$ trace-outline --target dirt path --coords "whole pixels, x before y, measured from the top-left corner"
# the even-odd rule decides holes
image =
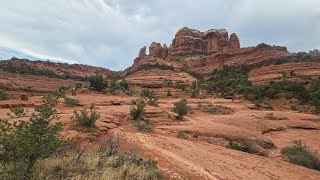
[[[189,179],[188,174],[193,174],[193,179],[315,179],[319,179],[320,173],[316,171],[308,169],[285,162],[281,160],[249,154],[238,151],[228,149],[215,145],[198,142],[196,142],[158,135],[154,135],[137,133],[131,133],[125,132],[124,135],[127,139],[143,146],[147,150],[155,152],[159,157],[157,159],[163,158],[170,162],[171,166],[174,166],[186,174],[179,174],[184,179]],[[164,164],[159,163],[160,167]]]

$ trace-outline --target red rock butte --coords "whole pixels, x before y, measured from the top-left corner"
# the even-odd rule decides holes
[[[153,42],[149,47],[149,55],[162,58],[166,58],[168,55],[172,55],[190,53],[212,53],[221,52],[225,53],[240,50],[240,41],[238,37],[235,33],[232,33],[229,39],[228,31],[225,29],[212,29],[205,32],[201,32],[201,31],[185,27],[178,30],[169,48],[164,43],[163,47],[160,43]],[[146,56],[146,47],[141,48],[138,58],[142,58]]]

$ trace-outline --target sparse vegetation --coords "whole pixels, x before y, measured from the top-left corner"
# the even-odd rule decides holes
[[[90,87],[98,91],[102,91],[106,89],[108,86],[107,82],[105,82],[103,76],[100,74],[95,74],[97,75],[92,75],[89,77]]]
[[[120,89],[125,90],[129,89],[129,85],[125,79],[122,79],[120,83]]]
[[[278,82],[271,82],[267,85],[259,86],[253,86],[248,79],[248,70],[243,67],[238,68],[236,67],[230,67],[226,66],[221,70],[215,70],[212,75],[207,82],[207,92],[210,93],[214,92],[219,93],[225,98],[232,97],[237,94],[241,94],[247,99],[255,103],[257,107],[260,107],[266,109],[272,109],[272,107],[267,104],[265,100],[277,98],[278,94],[284,94],[287,99],[298,99],[300,103],[304,104],[308,104],[314,106],[316,113],[320,113],[320,80],[312,80],[309,86],[299,82],[293,82],[285,80]]]
[[[18,117],[22,117],[26,115],[26,114],[23,108],[21,107],[11,107],[10,110],[12,112]]]
[[[273,120],[287,120],[287,118],[283,117],[278,117],[274,116],[274,113],[272,112],[268,112],[265,117],[266,119]]]
[[[172,97],[171,91],[169,90],[168,89],[166,96],[168,97]]]
[[[4,90],[0,89],[0,100],[6,100],[10,97],[9,96]]]
[[[307,147],[305,143],[300,140],[295,140],[297,141],[294,141],[292,146],[284,147],[281,152],[285,157],[285,161],[286,160],[291,163],[295,164],[320,171],[320,160],[317,156],[317,155],[310,151]]]
[[[132,106],[130,110],[130,115],[132,119],[132,120],[143,119],[143,115],[144,117],[146,102],[145,104],[144,100],[140,100],[137,104],[137,107]]]
[[[191,98],[197,98],[200,92],[200,89],[198,81],[193,81],[191,87]]]
[[[88,113],[85,107],[79,112],[75,110],[74,112],[74,116],[71,118],[76,121],[78,125],[85,127],[90,128],[94,127],[96,120],[98,120],[100,118],[100,114],[99,113],[95,111],[95,105],[92,103],[89,108],[89,112]]]
[[[228,114],[232,114],[233,112],[234,111],[230,108],[218,105],[210,105],[205,107],[204,106],[203,111],[211,114],[224,114],[224,115]]]
[[[144,118],[145,108],[146,104],[144,100],[142,99],[140,99],[136,106],[132,106],[130,110],[131,122],[139,131],[142,131],[149,132],[153,130],[151,122],[147,119]]]
[[[225,147],[236,150],[246,152],[251,154],[264,155],[264,154],[257,149],[254,144],[251,140],[246,140],[248,139],[237,142],[233,141],[229,141],[225,146]]]
[[[142,98],[148,98],[147,103],[152,106],[158,106],[158,102],[159,104],[158,99],[160,99],[156,96],[154,91],[147,89],[142,89],[141,93],[140,93]]]
[[[64,103],[68,106],[73,107],[79,105],[79,100],[77,99],[72,98],[68,97],[65,97],[64,99]]]
[[[184,99],[178,102],[174,103],[174,106],[172,110],[174,112],[178,115],[176,116],[178,120],[179,119],[182,120],[184,116],[188,114],[188,109],[189,109],[187,105],[187,101],[188,100]]]
[[[238,93],[242,92],[243,90],[253,86],[252,85],[251,83],[248,79],[248,71],[245,67],[241,67],[239,68],[226,66],[221,70],[214,70],[211,77],[208,79],[207,84],[207,89],[208,93],[216,92],[221,94],[224,97],[233,96]]]
[[[188,139],[189,136],[187,132],[183,131],[179,131],[177,135],[177,138],[184,139]]]
[[[146,119],[142,118],[144,119],[139,119],[132,121],[132,123],[137,129],[137,130],[145,132],[149,132],[153,131],[153,128],[151,123],[150,120]]]
[[[57,151],[64,143],[64,141],[60,139],[59,134],[62,129],[62,123],[53,123],[52,121],[58,118],[56,111],[50,103],[46,103],[36,107],[34,112],[29,120],[30,121],[20,121],[17,123],[12,124],[5,120],[0,120],[0,142],[1,146],[0,157],[0,179],[32,179],[32,173],[36,163],[40,160],[49,157]]]
[[[176,54],[173,56],[180,57],[187,57],[202,56],[207,56],[217,53],[215,52],[194,52],[190,53],[184,53]]]

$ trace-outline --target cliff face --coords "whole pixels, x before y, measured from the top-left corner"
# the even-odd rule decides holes
[[[173,39],[171,47],[169,49],[169,54],[173,55],[177,54],[190,53],[205,53],[222,52],[235,51],[240,49],[240,43],[239,39],[236,34],[233,33],[229,40],[228,31],[224,29],[215,29],[209,30],[205,32],[201,32],[197,30],[191,29],[184,27],[177,32],[174,39]]]
[[[205,32],[201,32],[197,30],[184,27],[177,32],[169,48],[164,43],[163,47],[160,43],[153,42],[149,47],[149,56],[159,57],[164,59],[170,55],[174,55],[196,53],[211,53],[224,52],[222,53],[232,52],[240,50],[240,41],[238,37],[235,33],[232,33],[229,39],[228,31],[224,29],[215,29],[209,30]],[[146,56],[146,47],[142,47],[140,51],[138,58],[142,58]]]

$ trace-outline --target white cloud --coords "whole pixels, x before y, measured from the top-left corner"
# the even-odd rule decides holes
[[[320,30],[320,1],[316,0],[262,0],[258,1],[254,0],[168,0],[156,1],[138,0],[134,1],[124,0],[30,0],[26,1],[18,0],[0,0],[0,47],[9,48],[27,55],[45,59],[56,59],[87,64],[96,65],[119,70],[131,65],[141,46],[148,45],[153,41],[170,44],[175,33],[180,27],[187,26],[204,30],[212,28],[226,28],[231,32],[236,32],[239,36],[243,46],[251,46],[263,42],[288,46],[290,51],[305,51],[316,48],[320,48],[320,38],[318,34]]]

